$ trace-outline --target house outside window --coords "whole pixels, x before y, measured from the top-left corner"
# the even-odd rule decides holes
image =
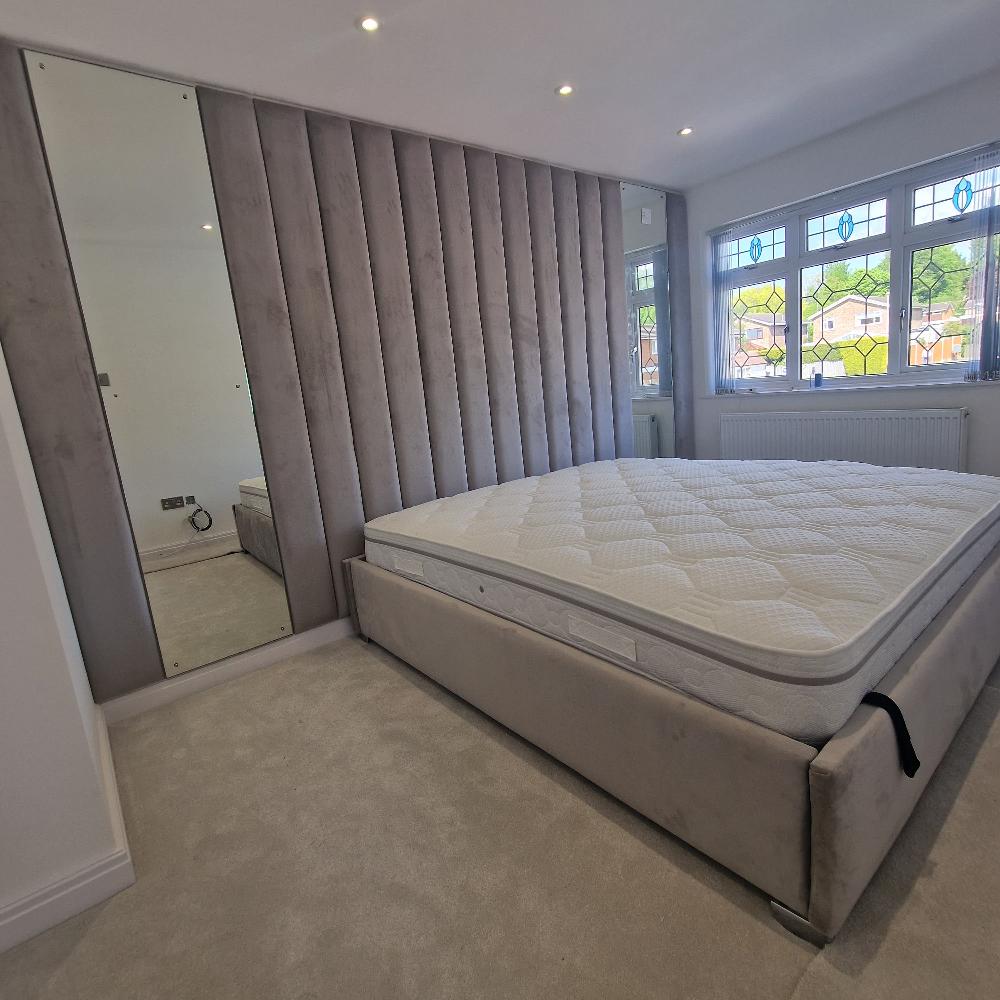
[[[962,380],[973,337],[978,303],[973,300],[973,273],[989,247],[998,254],[1000,219],[991,218],[988,238],[981,237],[983,217],[1000,213],[980,207],[987,202],[975,186],[1000,190],[1000,170],[976,174],[974,154],[944,160],[790,207],[759,221],[728,228],[714,239],[717,275],[727,271],[729,311],[721,317],[728,327],[729,366],[737,388],[760,387],[762,379],[775,388],[805,386],[817,371],[826,379],[897,383]],[[727,337],[716,342],[720,352]]]

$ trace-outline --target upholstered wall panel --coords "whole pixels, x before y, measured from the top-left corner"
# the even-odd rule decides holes
[[[203,126],[246,366],[253,393],[259,440],[275,521],[293,628],[299,632],[335,618],[338,612],[294,344],[253,100],[245,96],[203,90],[199,95]]]
[[[670,319],[675,448],[677,457],[694,458],[694,407],[693,340],[686,200],[683,195],[668,193],[666,197],[669,306]]]
[[[314,602],[347,613],[340,561],[361,551],[363,520],[443,496],[587,461],[631,454],[621,210],[616,182],[337,117],[204,90],[199,91],[233,285],[261,420],[262,446],[273,490],[283,485],[267,461],[277,433],[292,446],[283,467],[297,496],[295,527],[277,504],[279,530],[293,531],[295,564],[308,543],[312,559],[336,567],[332,587],[318,570]],[[298,461],[309,447],[316,474],[309,483]],[[269,403],[280,395],[286,411],[279,415]],[[279,532],[291,592],[287,544]]]
[[[9,371],[82,651],[95,697],[104,700],[164,678],[163,669],[78,300],[47,171],[20,51],[0,40],[0,341]]]

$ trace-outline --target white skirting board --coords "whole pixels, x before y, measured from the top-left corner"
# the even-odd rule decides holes
[[[233,530],[205,538],[194,536],[188,542],[142,551],[139,556],[143,573],[148,573],[204,560],[241,551],[241,545],[237,532]]]
[[[80,870],[64,877],[0,909],[0,953],[105,900],[133,884],[136,878],[124,826],[104,712],[95,707],[101,768],[106,801],[109,807],[115,846],[111,852]]]
[[[102,705],[107,723],[112,724],[271,665],[294,655],[301,654],[354,634],[355,630],[350,618],[342,618],[307,631],[279,639],[256,648],[148,686],[106,702]]]

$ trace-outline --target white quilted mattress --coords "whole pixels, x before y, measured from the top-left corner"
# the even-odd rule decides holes
[[[238,485],[241,505],[257,511],[272,518],[272,511],[265,477],[261,476],[241,481]]]
[[[366,558],[374,564],[563,641],[796,739],[816,743],[831,736],[1000,541],[1000,479],[932,470],[887,468],[840,462],[809,463],[627,459],[590,464],[441,499],[373,520],[366,527]]]

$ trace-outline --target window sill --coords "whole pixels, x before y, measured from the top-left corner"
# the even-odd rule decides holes
[[[733,394],[723,394],[707,393],[701,398],[710,399],[743,398],[750,397],[782,397],[808,395],[812,396],[826,394],[879,392],[918,389],[960,389],[964,390],[981,389],[987,386],[1000,386],[1000,381],[968,381],[963,380],[938,380],[874,383],[867,383],[859,385],[843,385],[830,382],[818,388],[807,386],[800,387],[788,386],[769,388],[738,388]]]

